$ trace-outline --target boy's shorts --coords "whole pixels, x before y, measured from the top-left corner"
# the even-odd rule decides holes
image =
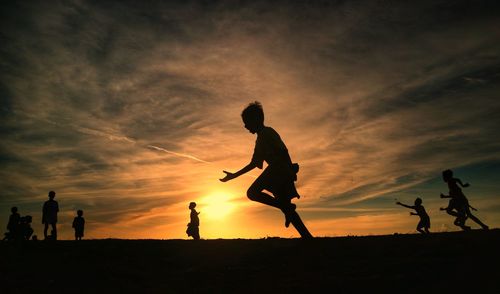
[[[273,166],[268,166],[254,182],[252,186],[257,188],[260,190],[266,190],[272,193],[276,198],[291,199],[296,197],[301,198],[297,191],[294,182],[296,179],[296,174],[293,170],[288,167],[284,166],[275,165]]]

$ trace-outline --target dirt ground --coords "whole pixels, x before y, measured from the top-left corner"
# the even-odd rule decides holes
[[[43,241],[32,241],[19,244],[0,242],[0,293],[248,293],[493,293],[500,293],[500,230],[496,230],[446,233],[437,233],[429,235],[399,235],[356,237],[318,238],[311,240],[273,238],[254,240],[235,239],[231,240],[96,240],[47,242]]]

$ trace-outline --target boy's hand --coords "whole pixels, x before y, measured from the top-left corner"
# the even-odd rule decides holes
[[[468,183],[466,183],[462,186],[465,187],[469,187],[471,185]]]
[[[440,195],[440,198],[446,198],[443,196],[445,196],[442,192]]]
[[[396,204],[401,205],[401,202],[397,201],[399,202],[396,202]]]
[[[222,171],[227,175],[223,178],[218,180],[220,180],[222,182],[226,182],[235,178],[235,177],[234,173],[226,172],[228,171]]]

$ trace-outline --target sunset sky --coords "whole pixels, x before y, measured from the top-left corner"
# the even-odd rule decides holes
[[[257,169],[232,181],[221,184],[222,170],[235,171],[250,162],[256,138],[244,128],[240,115],[244,106],[258,99],[265,109],[265,123],[279,132],[294,162],[300,163],[297,185],[301,198],[295,202],[304,221],[314,236],[370,235],[415,232],[418,217],[408,215],[411,210],[395,205],[396,200],[410,205],[419,196],[431,218],[431,231],[454,231],[453,218],[438,210],[448,203],[438,195],[449,191],[441,178],[442,169],[453,169],[457,177],[472,185],[464,191],[479,218],[491,227],[500,227],[500,19],[495,1],[81,1],[21,1],[2,5],[0,21],[0,228],[5,231],[11,206],[17,206],[21,215],[32,215],[35,234],[42,237],[41,208],[50,190],[56,191],[59,208],[59,238],[72,239],[71,223],[78,209],[83,209],[86,222],[85,238],[148,238],[171,239],[188,238],[185,232],[189,217],[189,201],[198,202],[201,238],[227,238],[298,237],[294,228],[285,229],[282,212],[248,200],[246,190],[261,171]]]

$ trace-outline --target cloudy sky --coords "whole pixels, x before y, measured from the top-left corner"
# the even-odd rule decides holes
[[[200,232],[203,238],[259,238],[269,236],[296,237],[296,231],[283,227],[284,217],[277,211],[246,199],[246,189],[259,174],[259,169],[228,183],[219,182],[224,170],[235,171],[249,162],[256,137],[245,130],[240,117],[241,110],[254,99],[263,103],[267,124],[277,130],[288,147],[293,160],[300,164],[298,210],[314,236],[386,234],[414,232],[419,218],[409,215],[409,210],[394,204],[397,200],[410,204],[419,196],[431,218],[431,231],[454,231],[453,219],[438,210],[448,202],[438,197],[448,189],[439,174],[448,167],[472,186],[464,190],[479,218],[492,227],[500,227],[500,141],[497,136],[500,125],[500,22],[494,1],[348,1],[214,1],[79,1],[43,2],[17,1],[1,8],[0,46],[0,227],[5,230],[11,206],[18,206],[21,215],[33,215],[35,234],[42,235],[41,208],[49,190],[56,191],[61,210],[59,216],[60,237],[72,238],[71,222],[78,208],[84,210],[87,238],[186,238],[185,230],[189,217],[188,202],[197,201],[201,222]]]

